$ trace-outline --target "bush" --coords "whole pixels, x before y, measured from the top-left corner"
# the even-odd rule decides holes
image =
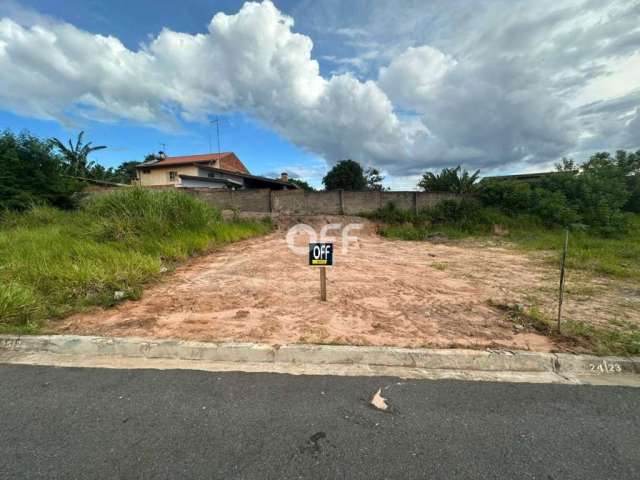
[[[72,208],[75,204],[75,194],[83,188],[79,183],[64,176],[64,166],[62,160],[52,152],[52,147],[49,142],[41,140],[26,133],[15,135],[8,130],[0,135],[0,210],[24,211],[35,205],[47,204],[63,208]]]
[[[426,231],[431,228],[447,227],[470,233],[482,233],[491,231],[494,224],[504,224],[507,219],[504,214],[495,209],[483,207],[481,202],[477,199],[472,197],[462,197],[458,200],[444,200],[432,207],[423,210],[416,214],[407,210],[398,209],[395,204],[390,203],[368,215],[369,218],[379,220],[392,227],[400,226],[406,230],[402,237],[407,239],[418,238],[423,238]],[[399,228],[393,228],[385,231],[392,232],[398,232]]]
[[[640,213],[640,173],[636,173],[635,175],[631,175],[627,177],[627,186],[630,194],[628,199],[624,206],[623,205],[623,210],[630,212],[636,213]]]
[[[121,190],[107,195],[90,197],[83,206],[83,210],[94,218],[100,219],[99,223],[102,237],[113,240],[125,240],[144,234],[166,235],[177,229],[195,230],[205,228],[212,223],[220,220],[220,213],[214,208],[188,194],[173,190],[166,191],[152,190],[137,187]]]
[[[382,221],[388,224],[399,224],[413,222],[417,222],[418,218],[414,213],[407,210],[403,210],[398,208],[395,203],[390,202],[370,214],[365,214],[366,217]]]
[[[527,211],[531,205],[531,189],[529,184],[521,182],[511,181],[497,181],[486,181],[482,183],[479,193],[479,198],[484,205],[498,208],[507,213],[514,214],[520,212]]]
[[[472,193],[476,191],[477,187],[476,183],[479,177],[480,171],[478,170],[472,173],[466,170],[461,169],[460,165],[455,168],[444,168],[438,173],[426,172],[418,183],[418,187],[428,192],[448,192],[464,194]]]

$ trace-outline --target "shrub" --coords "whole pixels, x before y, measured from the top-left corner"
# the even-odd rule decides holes
[[[395,203],[390,202],[370,214],[365,214],[365,216],[382,221],[388,224],[399,224],[412,222],[416,222],[417,218],[415,214],[407,210],[403,210],[398,208]]]
[[[114,240],[127,240],[145,233],[159,236],[166,235],[177,229],[193,230],[203,228],[212,223],[220,220],[220,214],[216,209],[195,198],[188,194],[174,190],[166,191],[151,190],[136,187],[124,189],[107,195],[90,197],[83,206],[83,210],[94,218],[100,219],[100,232],[103,238]]]
[[[499,181],[495,180],[482,183],[479,193],[479,198],[484,205],[499,208],[504,211],[512,214],[529,210],[531,203],[531,186],[527,183],[512,181]]]
[[[35,205],[48,204],[63,208],[71,208],[75,205],[74,196],[82,187],[79,183],[64,176],[64,166],[62,160],[52,152],[52,147],[49,142],[41,140],[26,133],[16,135],[8,130],[0,135],[0,210],[7,210],[24,211]]]
[[[474,192],[476,189],[476,183],[479,177],[480,170],[471,173],[466,170],[462,170],[460,165],[455,168],[443,168],[439,173],[426,172],[418,184],[419,187],[428,192],[449,192],[465,194]]]

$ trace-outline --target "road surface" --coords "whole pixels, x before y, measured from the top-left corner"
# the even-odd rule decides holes
[[[296,479],[462,478],[555,479],[640,479],[640,390],[634,388],[416,380],[381,377],[298,376],[280,374],[145,370],[122,370],[0,365],[0,478],[13,479],[113,479],[117,478]],[[390,414],[373,409],[367,401],[379,387],[391,406]]]

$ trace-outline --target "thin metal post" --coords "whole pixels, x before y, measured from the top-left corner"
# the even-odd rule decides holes
[[[219,124],[219,119],[217,115],[216,117],[216,121],[217,137],[218,155],[218,159],[220,159],[221,150],[220,143]]]
[[[568,247],[569,233],[568,227],[565,232],[565,236],[564,245],[561,261],[559,293],[558,310],[557,325],[557,329],[559,333],[561,330],[561,317],[563,300],[565,277],[565,265]]]
[[[326,267],[320,267],[320,278],[321,296],[321,300],[326,302],[327,298],[326,285]]]

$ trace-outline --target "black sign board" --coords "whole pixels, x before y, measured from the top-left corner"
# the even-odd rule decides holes
[[[309,266],[333,266],[333,243],[309,243]]]

